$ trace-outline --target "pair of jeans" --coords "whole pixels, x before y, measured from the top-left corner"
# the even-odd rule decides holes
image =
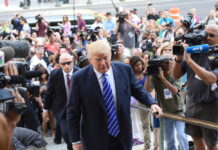
[[[177,149],[175,142],[176,144],[175,136],[177,134],[177,139],[179,143],[179,146],[180,150],[188,150],[188,141],[187,136],[185,132],[185,123],[180,121],[164,118],[163,119],[163,126],[164,136],[166,144],[167,150],[177,150],[178,148]],[[175,130],[176,132],[176,134],[175,134]]]

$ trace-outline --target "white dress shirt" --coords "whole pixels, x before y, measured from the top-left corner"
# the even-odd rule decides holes
[[[65,70],[62,70],[63,72],[64,81],[66,89],[67,99],[69,99],[69,96],[70,92],[69,94],[70,89],[69,91],[67,81],[67,76],[65,75],[69,74],[70,76],[70,80],[71,78],[73,73],[73,69],[72,68],[71,72],[67,73],[63,71]],[[43,109],[43,112],[47,112],[49,110]]]
[[[115,104],[115,108],[117,103],[116,91],[115,82],[112,68],[111,66],[110,69],[104,74],[107,74],[106,78],[107,80],[110,84],[112,91],[113,97]],[[102,73],[101,73],[94,69],[94,71],[96,75],[102,92],[103,94],[103,84],[102,86],[103,82]]]
[[[70,81],[73,73],[73,69],[72,68],[71,72],[67,73],[65,72],[64,71],[65,70],[62,70],[63,72],[64,80],[66,89],[67,97],[68,99],[69,97],[69,91],[71,90],[68,89],[67,78],[67,74],[69,74],[70,79]]]

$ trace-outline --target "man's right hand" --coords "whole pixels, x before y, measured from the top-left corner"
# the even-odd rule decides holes
[[[82,144],[80,143],[74,143],[76,144],[72,144],[72,146],[73,150],[83,150]]]

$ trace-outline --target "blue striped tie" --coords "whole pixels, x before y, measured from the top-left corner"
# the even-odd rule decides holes
[[[102,86],[103,84],[103,95],[105,103],[107,114],[108,131],[108,135],[109,134],[112,136],[116,137],[119,133],[120,129],[119,128],[118,122],[115,109],[115,105],[113,97],[112,90],[110,84],[107,80],[106,78],[107,74],[103,74],[102,77],[103,81]]]

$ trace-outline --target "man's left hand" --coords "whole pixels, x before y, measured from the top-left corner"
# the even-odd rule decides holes
[[[190,61],[192,60],[191,55],[186,52],[186,48],[190,46],[186,44],[183,44],[184,50],[184,57],[185,61],[189,64]]]
[[[162,110],[157,104],[153,104],[152,106],[151,104],[151,111],[153,115],[154,113],[157,118],[158,118],[162,116],[163,114]]]

